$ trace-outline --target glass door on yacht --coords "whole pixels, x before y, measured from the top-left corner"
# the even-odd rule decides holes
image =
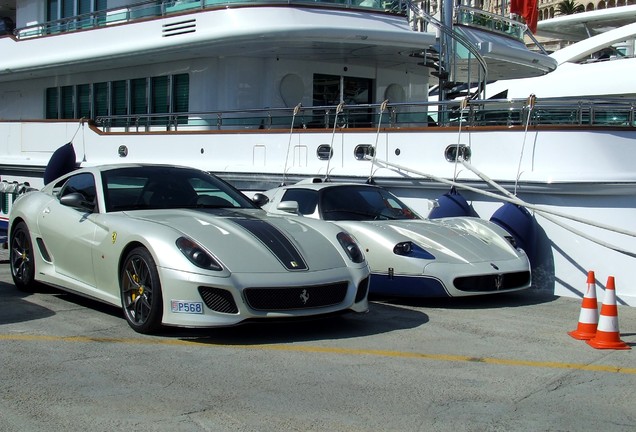
[[[360,127],[371,126],[372,120],[372,110],[367,107],[356,109],[351,106],[372,103],[372,92],[373,80],[365,78],[320,74],[314,74],[313,81],[313,106],[335,106],[343,102],[347,106],[346,110],[338,115],[338,127]],[[311,124],[315,127],[332,127],[336,117],[334,108],[328,112],[320,113],[314,111],[314,120]]]

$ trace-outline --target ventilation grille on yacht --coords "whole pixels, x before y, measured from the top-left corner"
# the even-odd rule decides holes
[[[196,31],[196,19],[190,19],[186,20],[162,25],[162,36],[167,37],[179,35],[188,33],[192,33]]]

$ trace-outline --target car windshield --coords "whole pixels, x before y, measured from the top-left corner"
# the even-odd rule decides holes
[[[136,166],[118,168],[101,172],[107,212],[143,209],[206,208],[255,208],[254,204],[240,192],[216,176],[194,169],[164,166]]]
[[[384,220],[419,219],[419,216],[389,192],[379,187],[356,185],[332,187],[323,189],[320,198],[320,211],[324,220]]]

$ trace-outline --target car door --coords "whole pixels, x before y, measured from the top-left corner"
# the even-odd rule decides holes
[[[93,221],[96,216],[97,205],[93,211],[64,205],[59,201],[63,196],[73,193],[81,193],[88,202],[96,202],[95,181],[93,173],[82,173],[71,177],[64,182],[56,200],[51,201],[41,212],[38,216],[38,226],[46,248],[58,274],[75,280],[84,284],[94,287],[95,283],[93,264],[93,248],[97,227]]]

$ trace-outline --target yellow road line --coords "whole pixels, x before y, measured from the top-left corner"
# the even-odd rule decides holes
[[[0,334],[0,340],[7,341],[37,341],[88,343],[113,343],[147,345],[162,345],[189,346],[261,350],[291,352],[335,354],[419,359],[432,360],[436,361],[478,363],[509,366],[519,366],[536,368],[563,369],[603,372],[636,375],[636,368],[621,367],[619,366],[556,362],[493,358],[489,357],[476,357],[457,355],[424,353],[384,350],[342,348],[334,347],[325,347],[302,345],[235,345],[221,344],[175,339],[118,338],[77,336],[57,336],[14,334]]]

